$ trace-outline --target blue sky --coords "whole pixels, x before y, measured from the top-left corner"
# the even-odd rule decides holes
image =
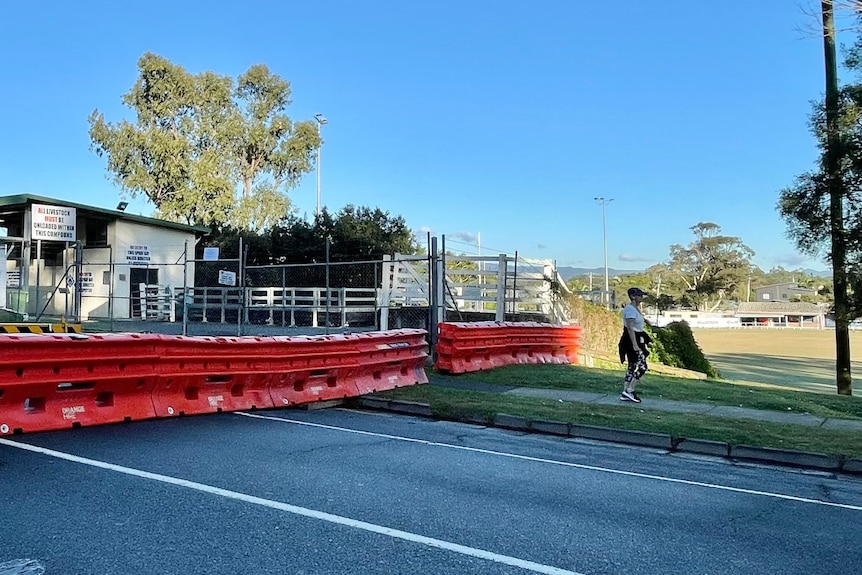
[[[821,261],[806,260],[796,252],[775,209],[779,190],[812,166],[817,154],[806,124],[811,101],[823,91],[822,41],[799,30],[812,22],[800,9],[809,0],[726,0],[719,2],[616,0],[589,3],[585,0],[437,0],[430,2],[384,0],[248,1],[244,3],[154,0],[143,3],[83,0],[75,2],[35,0],[4,5],[4,33],[0,39],[0,127],[0,194],[34,193],[113,209],[121,193],[106,176],[104,161],[89,151],[87,116],[96,107],[112,122],[129,115],[119,99],[136,81],[136,62],[145,51],[153,51],[194,72],[209,70],[234,76],[261,62],[293,84],[292,118],[309,120],[317,111],[327,116],[321,162],[322,203],[334,212],[349,203],[380,208],[403,217],[424,241],[426,231],[447,236],[447,248],[475,255],[480,234],[482,254],[518,251],[518,256],[555,260],[559,266],[596,267],[603,265],[602,214],[594,196],[613,198],[607,209],[608,265],[615,268],[640,269],[667,260],[670,244],[692,242],[691,226],[703,221],[718,223],[725,234],[738,236],[757,253],[753,261],[762,268],[826,267]],[[302,214],[314,214],[317,181],[313,172],[289,195]],[[136,199],[129,210],[149,216],[152,208]]]

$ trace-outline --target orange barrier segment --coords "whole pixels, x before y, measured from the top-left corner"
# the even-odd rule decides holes
[[[66,335],[0,335],[0,435],[151,418],[285,406],[357,396],[373,391],[427,382],[423,368],[427,355],[423,329],[359,334],[297,337],[189,337],[146,334]]]
[[[447,322],[440,324],[435,369],[452,373],[460,373],[490,369],[506,365],[548,363],[560,364],[577,363],[577,356],[580,349],[581,326],[566,326],[528,322],[521,323],[505,322],[489,322],[469,323]]]
[[[0,436],[14,433],[52,430],[151,418],[156,416],[151,397],[155,382],[151,365],[156,357],[155,337],[138,334],[115,334],[93,335],[63,334],[40,335],[36,334],[0,335]]]
[[[153,364],[158,380],[153,392],[152,401],[158,417],[164,417],[274,407],[269,391],[271,376],[269,356],[272,352],[271,338],[237,337],[192,337],[159,335],[159,360]]]
[[[282,348],[270,358],[274,375],[269,388],[270,395],[275,406],[288,406],[340,399],[358,395],[354,382],[359,364],[358,351],[353,342],[344,335],[325,335],[319,336],[278,337],[273,339],[284,344]]]
[[[360,369],[355,379],[357,395],[363,395],[369,393],[429,382],[424,368],[428,355],[425,337],[428,332],[418,329],[404,329],[391,331],[356,334],[350,336],[356,340],[359,353]]]

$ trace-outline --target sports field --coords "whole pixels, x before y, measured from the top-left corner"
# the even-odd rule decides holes
[[[765,329],[749,329],[692,329],[697,342],[714,367],[720,371],[723,378],[733,380],[777,385],[836,394],[835,375],[835,330]],[[854,395],[862,393],[862,332],[851,331],[850,336]]]

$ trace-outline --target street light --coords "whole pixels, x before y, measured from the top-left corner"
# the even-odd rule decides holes
[[[317,173],[317,187],[316,216],[319,216],[321,212],[321,176],[320,159],[322,147],[322,139],[320,143],[317,156],[317,165],[316,169]],[[328,123],[328,120],[320,113],[318,113],[313,116],[317,122],[318,137],[320,139],[321,131],[321,126]]]
[[[603,243],[604,249],[604,286],[603,303],[607,296],[607,303],[610,303],[609,292],[608,264],[607,253],[606,215],[606,205],[614,200],[612,198],[596,197],[593,199],[602,205],[602,210]]]

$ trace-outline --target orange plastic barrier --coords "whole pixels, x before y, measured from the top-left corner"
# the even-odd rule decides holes
[[[81,335],[77,334],[10,334],[0,336],[0,435],[22,432],[50,430],[151,418],[156,417],[151,398],[156,379],[151,366],[157,357],[155,336],[132,334]]]
[[[282,337],[274,338],[278,342],[284,342],[284,347],[270,358],[275,377],[269,388],[273,403],[277,406],[285,406],[346,398],[358,395],[353,381],[358,367],[358,351],[346,335],[327,335],[322,336]]]
[[[268,390],[271,380],[269,356],[272,352],[271,338],[235,337],[191,337],[158,335],[160,356],[154,367],[158,380],[153,392],[152,400],[157,416],[164,417],[261,408],[270,408],[274,406]]]
[[[451,373],[460,373],[490,369],[507,365],[548,363],[561,364],[576,363],[581,341],[581,326],[575,325],[564,326],[531,322],[518,323],[510,322],[479,322],[473,323],[448,322],[440,324],[435,369]]]
[[[192,337],[131,334],[83,335],[0,335],[0,435],[151,418],[286,406],[355,396],[396,387],[428,382],[422,367],[427,356],[423,330],[403,330],[345,335],[294,337]]]
[[[424,368],[428,356],[424,330],[414,329],[403,329],[393,331],[364,334],[356,334],[352,336],[356,341],[359,352],[360,368],[355,377],[357,395],[361,395],[419,383],[427,383],[427,377]]]

